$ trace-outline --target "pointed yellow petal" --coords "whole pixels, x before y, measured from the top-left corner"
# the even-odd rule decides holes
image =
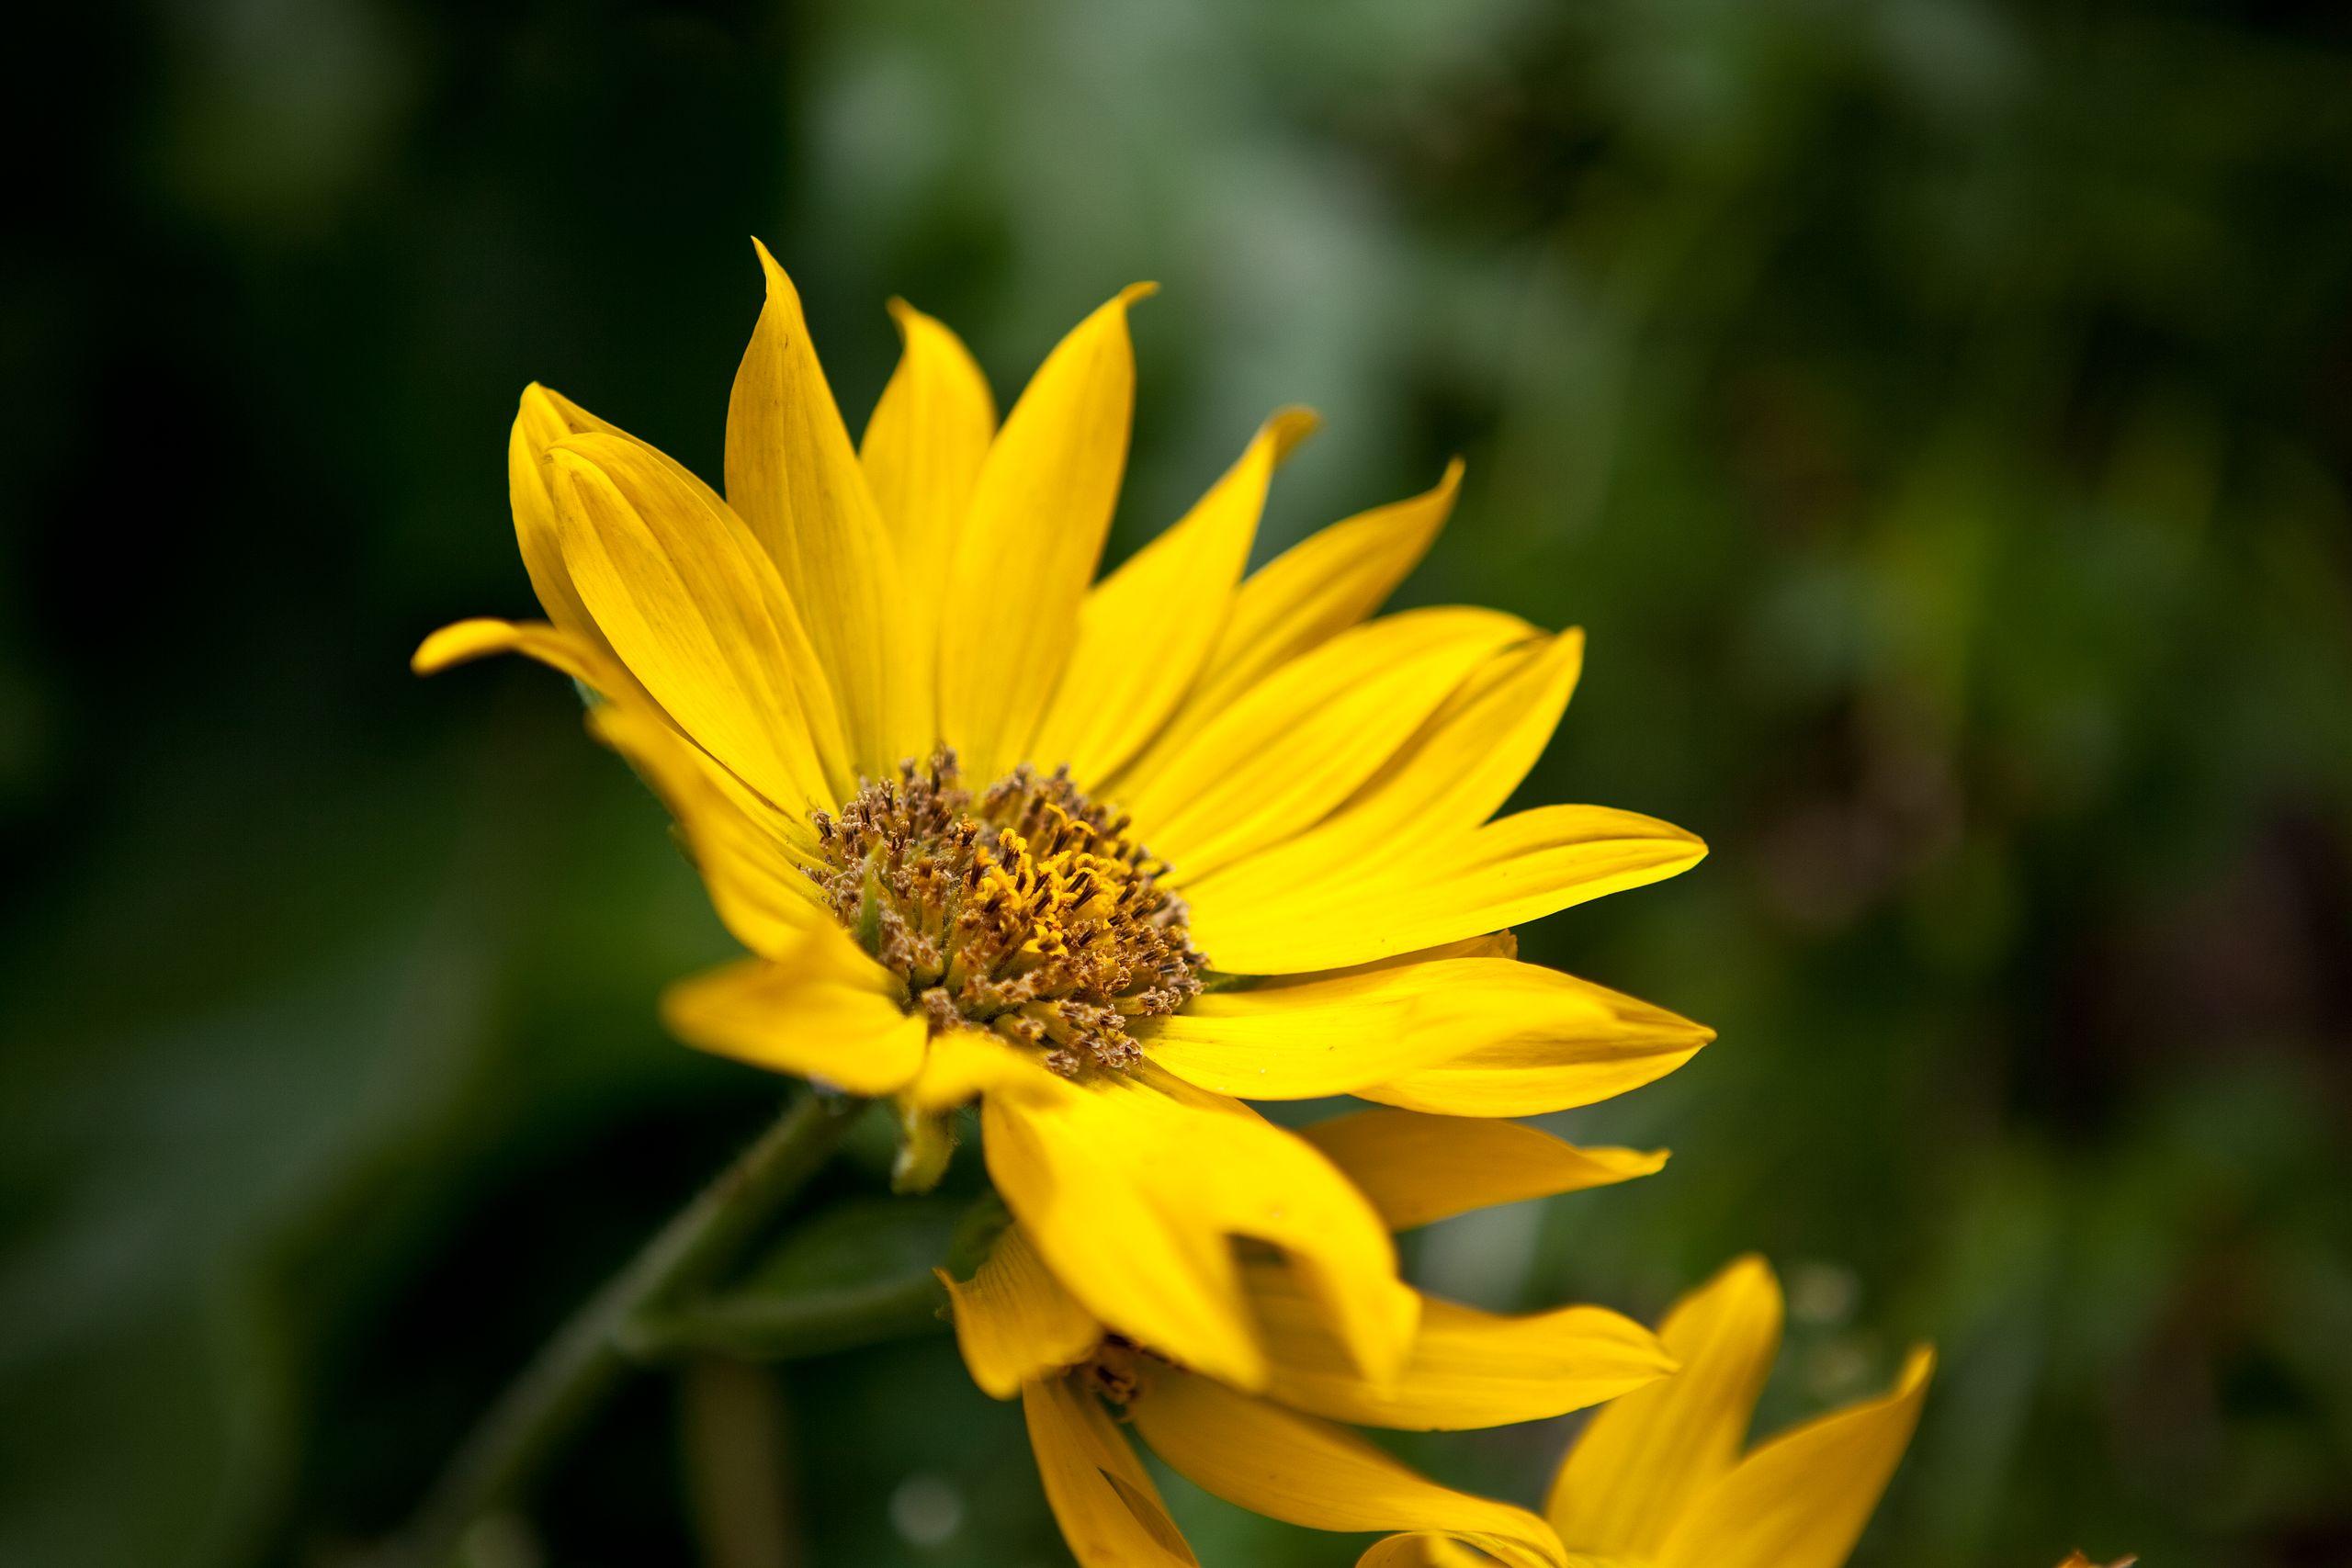
[[[1409,1110],[1471,1117],[1530,1116],[1597,1102],[1650,1083],[1682,1066],[1714,1037],[1713,1031],[1653,1005],[1571,976],[1556,975],[1552,984],[1558,993],[1543,1026],[1510,1040],[1481,1041],[1471,1048],[1354,1091],[1363,1098]]]
[[[1562,973],[1505,958],[1442,958],[1298,978],[1200,996],[1177,1015],[1140,1022],[1136,1031],[1159,1066],[1200,1088],[1255,1100],[1303,1099],[1354,1093],[1394,1101],[1397,1097],[1549,1096],[1532,1109],[1476,1114],[1531,1114],[1595,1101],[1657,1077],[1693,1053],[1706,1033],[1693,1024],[1669,1035],[1659,1019],[1623,1012],[1641,1005]]]
[[[954,543],[940,631],[938,717],[943,739],[961,751],[968,777],[991,780],[1023,759],[1069,655],[1082,600],[1103,544],[1125,466],[1133,406],[1134,367],[1125,311],[1149,287],[1136,285],[1096,310],[1054,349],[1005,421],[982,464],[968,512]]]
[[[1054,1379],[1025,1385],[1022,1391],[1023,1410],[1041,1480],[1069,1551],[1082,1568],[1197,1568],[1197,1562],[1166,1512],[1156,1489],[1129,1444],[1097,1401],[1072,1387],[1067,1379]]]
[[[1344,875],[1350,867],[1392,856],[1399,840],[1452,836],[1481,825],[1504,804],[1536,761],[1555,728],[1581,672],[1582,632],[1572,629],[1543,642],[1498,656],[1487,663],[1382,771],[1322,823],[1283,846],[1279,870],[1285,881],[1302,882]]]
[[[1402,1530],[1447,1534],[1516,1568],[1557,1565],[1564,1556],[1557,1539],[1544,1521],[1521,1509],[1437,1485],[1349,1432],[1219,1386],[1207,1379],[1168,1369],[1157,1371],[1130,1408],[1135,1426],[1159,1458],[1206,1491],[1262,1515],[1311,1529],[1335,1531]]]
[[[1660,1329],[1660,1339],[1681,1369],[1671,1378],[1605,1405],[1582,1433],[1555,1478],[1545,1511],[1563,1540],[1577,1551],[1653,1559],[1694,1498],[1732,1469],[1778,1347],[1781,1317],[1781,1292],[1762,1259],[1746,1256],[1676,1305]]]
[[[938,1276],[949,1294],[958,1347],[973,1380],[988,1393],[1001,1400],[1013,1396],[1025,1384],[1084,1359],[1102,1338],[1102,1326],[1057,1282],[1028,1245],[1017,1224],[1003,1230],[971,1280],[959,1282],[943,1269]]]
[[[1488,1206],[1609,1185],[1655,1173],[1666,1164],[1667,1152],[1579,1146],[1519,1122],[1374,1109],[1344,1115],[1304,1128],[1300,1134],[1340,1167],[1375,1206],[1392,1230],[1404,1231]]]
[[[904,609],[899,619],[899,651],[926,747],[936,739],[935,694],[938,632],[954,541],[963,523],[996,423],[994,402],[984,375],[959,338],[944,324],[897,299],[888,306],[903,337],[903,354],[866,426],[858,458],[899,564]]]
[[[1320,1312],[1280,1265],[1260,1264],[1245,1270],[1272,1371],[1265,1395],[1295,1409],[1347,1423],[1418,1430],[1460,1430],[1543,1419],[1580,1409],[1654,1382],[1675,1365],[1651,1331],[1620,1314],[1591,1306],[1572,1306],[1524,1316],[1500,1316],[1426,1296],[1410,1356],[1394,1381],[1375,1386],[1356,1371],[1329,1333]]]
[[[729,501],[774,562],[832,685],[855,767],[866,776],[882,776],[899,761],[928,752],[929,716],[913,717],[929,685],[905,659],[898,621],[904,605],[897,561],[809,336],[797,291],[763,243],[753,241],[766,283],[766,300],[733,385],[728,417],[725,462]]]
[[[572,437],[550,450],[560,536],[567,567],[589,613],[631,673],[684,730],[752,787],[789,810],[835,806],[856,786],[827,681],[773,565],[739,519],[675,465],[637,444],[606,434]]]
[[[548,448],[572,435],[596,431],[624,437],[625,434],[551,390],[533,382],[523,393],[510,434],[508,468],[511,502],[520,552],[537,599],[552,624],[602,648],[603,638],[580,600],[562,558],[546,461]]]
[[[1704,844],[1678,827],[1636,814],[1591,806],[1552,806],[1510,815],[1460,837],[1439,837],[1327,875],[1294,881],[1282,847],[1185,886],[1193,938],[1219,969],[1250,974],[1283,974],[1350,965],[1531,919],[1578,903],[1677,874],[1704,858]]]
[[[887,1094],[909,1081],[922,1065],[926,1028],[922,1017],[903,1012],[895,995],[897,979],[876,964],[834,924],[812,921],[797,944],[779,960],[746,959],[676,984],[663,997],[662,1012],[669,1030],[691,1044],[775,1071],[816,1079],[854,1094]]]
[[[1135,773],[1119,795],[1146,842],[1185,880],[1199,878],[1313,827],[1375,774],[1464,682],[1508,647],[1532,635],[1518,618],[1484,609],[1446,607],[1408,612],[1351,628],[1288,664],[1250,690],[1180,748]]]
[[[1660,1568],[1842,1568],[1910,1441],[1935,1362],[1931,1350],[1914,1348],[1894,1390],[1881,1399],[1849,1406],[1790,1430],[1763,1444],[1696,1497],[1676,1523],[1659,1555]]]
[[[1453,508],[1463,468],[1456,459],[1433,489],[1417,497],[1375,508],[1320,530],[1250,576],[1236,592],[1230,615],[1195,683],[1152,750],[1164,755],[1272,671],[1373,614],[1426,552]]]
[[[1034,1093],[990,1092],[982,1104],[989,1175],[1047,1266],[1098,1319],[1134,1340],[1244,1387],[1261,1382],[1266,1371],[1231,1251],[1233,1237],[1248,1236],[1282,1249],[1300,1270],[1351,1352],[1374,1378],[1392,1374],[1408,1349],[1419,1302],[1396,1278],[1394,1247],[1371,1205],[1317,1152],[1238,1103],[1199,1094],[1145,1068],[1128,1077],[1085,1084],[1067,1083],[1039,1070]]]
[[[1220,633],[1244,566],[1275,467],[1317,425],[1313,414],[1293,408],[1269,418],[1240,458],[1191,510],[1089,592],[1080,610],[1077,642],[1029,755],[1043,767],[1069,763],[1075,777],[1091,787],[1103,784],[1152,737],[1188,689]]]
[[[776,959],[797,952],[809,926],[834,924],[806,869],[820,863],[807,827],[786,818],[658,716],[633,702],[614,701],[592,708],[587,722],[593,735],[622,754],[669,808],[723,923],[748,949]]]

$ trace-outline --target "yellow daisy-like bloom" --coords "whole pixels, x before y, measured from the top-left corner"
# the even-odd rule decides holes
[[[1631,1393],[1599,1412],[1568,1453],[1545,1506],[1549,1521],[1576,1559],[1640,1568],[1838,1568],[1846,1562],[1910,1440],[1933,1369],[1933,1353],[1915,1347],[1890,1393],[1808,1421],[1743,1452],[1751,1416],[1777,1353],[1782,1317],[1782,1299],[1772,1273],[1759,1258],[1742,1258],[1674,1307],[1658,1334],[1681,1370],[1673,1378]]]
[[[1366,1554],[1366,1563],[1438,1559],[1557,1568],[1567,1557],[1553,1528],[1528,1510],[1435,1484],[1336,1423],[1418,1430],[1477,1428],[1549,1417],[1645,1388],[1675,1369],[1657,1337],[1620,1314],[1584,1305],[1512,1318],[1426,1298],[1401,1368],[1379,1382],[1365,1378],[1288,1270],[1270,1258],[1245,1262],[1243,1285],[1261,1326],[1270,1376],[1261,1395],[1240,1392],[1113,1334],[1054,1279],[1017,1224],[1004,1232],[970,1281],[947,1279],[960,1348],[977,1382],[997,1397],[1020,1396],[1046,1495],[1074,1555],[1085,1568],[1144,1568],[1195,1562],[1122,1427],[1130,1428],[1172,1468],[1214,1495],[1268,1516],[1316,1529],[1393,1532]],[[1551,1168],[1555,1190],[1600,1184],[1656,1168],[1656,1159],[1619,1150],[1580,1150],[1516,1123],[1421,1118],[1439,1124],[1455,1167]],[[1388,1119],[1408,1113],[1371,1111],[1322,1124],[1307,1135],[1381,1199],[1384,1220],[1400,1229],[1443,1217],[1484,1196],[1457,1185],[1446,1198],[1393,1168]]]
[[[1668,823],[1597,806],[1547,806],[1495,818],[1555,727],[1577,676],[1582,641],[1487,609],[1438,607],[1367,619],[1430,544],[1452,504],[1458,471],[1424,495],[1347,519],[1243,578],[1271,472],[1313,422],[1278,413],[1186,516],[1091,587],[1125,464],[1134,383],[1124,291],[1058,344],[1000,427],[978,368],[942,324],[899,305],[904,356],[854,447],[811,348],[796,291],[763,248],[768,299],[733,387],[723,497],[667,457],[540,387],[526,392],[509,450],[520,549],[548,622],[464,621],[425,641],[419,670],[516,650],[565,671],[601,695],[590,721],[665,797],[725,922],[753,956],[676,988],[664,1010],[683,1039],[903,1108],[909,1185],[936,1177],[955,1108],[979,1099],[988,1171],[1038,1253],[1102,1324],[1239,1388],[1263,1388],[1272,1372],[1231,1243],[1248,1237],[1286,1254],[1361,1368],[1383,1375],[1409,1355],[1419,1312],[1374,1202],[1316,1148],[1240,1102],[1352,1094],[1413,1113],[1507,1118],[1593,1101],[1671,1071],[1710,1037],[1684,1019],[1512,957],[1504,927],[1691,866],[1704,847]]]

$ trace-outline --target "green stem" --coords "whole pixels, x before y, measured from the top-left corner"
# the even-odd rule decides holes
[[[933,1275],[928,1273],[792,1296],[746,1295],[701,1302],[673,1312],[640,1315],[623,1331],[625,1351],[639,1359],[662,1359],[705,1351],[749,1360],[785,1360],[828,1354],[945,1329],[945,1293]]]
[[[629,1367],[625,1343],[634,1319],[659,1310],[677,1295],[707,1286],[734,1262],[745,1245],[829,1158],[865,1102],[809,1095],[798,1100],[758,1140],[669,1222],[555,1334],[470,1433],[386,1559],[385,1568],[447,1568],[469,1527],[529,1484],[566,1435],[594,1411]]]

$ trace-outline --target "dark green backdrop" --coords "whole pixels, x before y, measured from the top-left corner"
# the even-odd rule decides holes
[[[664,1042],[655,992],[727,947],[643,791],[582,739],[571,694],[519,664],[413,682],[405,656],[440,621],[529,607],[504,513],[503,437],[520,386],[540,378],[716,476],[728,380],[759,304],[754,231],[792,267],[854,422],[888,371],[894,291],[960,325],[1007,399],[1055,334],[1125,281],[1166,286],[1137,316],[1140,430],[1114,551],[1169,520],[1283,400],[1329,419],[1277,486],[1266,547],[1470,460],[1457,520],[1406,598],[1478,600],[1591,633],[1587,682],[1532,789],[1665,815],[1715,845],[1698,873],[1531,929],[1529,951],[1715,1023],[1723,1040],[1660,1089],[1562,1121],[1578,1135],[1678,1150],[1648,1183],[1453,1223],[1418,1246],[1425,1278],[1489,1305],[1589,1296],[1648,1314],[1740,1247],[1767,1251],[1796,1298],[1770,1423],[1875,1387],[1912,1336],[1947,1355],[1917,1446],[1860,1560],[1884,1568],[2044,1568],[2073,1543],[2170,1568],[2338,1563],[2352,1556],[2352,547],[2343,483],[2352,451],[2352,40],[2335,8],[1840,0],[1168,6],[1078,0],[801,7],[213,0],[65,16],[75,37],[17,57],[59,92],[17,148],[0,348],[11,389],[1,563],[0,1562],[33,1565],[324,1564],[399,1516],[468,1417],[560,1311],[773,1110],[780,1085]],[[1057,1562],[1019,1429],[934,1339],[812,1365],[640,1382],[566,1460],[536,1519],[493,1536],[485,1562],[785,1564]],[[1532,1497],[1564,1428],[1414,1445],[1452,1480]],[[1207,1562],[1344,1562],[1353,1545],[1276,1529],[1179,1494]],[[827,1201],[876,1191],[871,1160],[836,1174]]]

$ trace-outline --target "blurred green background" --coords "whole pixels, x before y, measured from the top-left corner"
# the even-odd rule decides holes
[[[1877,1387],[1912,1337],[1946,1354],[1917,1444],[1857,1561],[1908,1568],[2046,1567],[2072,1544],[2173,1568],[2352,1562],[2352,31],[2335,7],[1833,0],[1170,6],[1067,0],[811,6],[207,0],[68,11],[39,70],[68,86],[21,155],[0,292],[11,421],[0,554],[0,1562],[16,1566],[328,1564],[398,1519],[469,1418],[558,1315],[774,1111],[780,1084],[664,1042],[655,992],[728,948],[645,792],[588,742],[564,684],[518,662],[416,682],[404,659],[442,621],[530,607],[504,511],[503,439],[518,389],[540,378],[716,477],[728,383],[759,304],[755,231],[793,268],[854,426],[896,354],[882,299],[898,292],[961,327],[1007,400],[1057,333],[1125,281],[1165,285],[1137,317],[1140,424],[1114,553],[1174,516],[1278,402],[1307,401],[1329,421],[1278,482],[1262,549],[1470,461],[1457,519],[1403,599],[1481,601],[1591,633],[1586,683],[1531,793],[1654,811],[1715,846],[1699,872],[1529,929],[1529,952],[1709,1021],[1723,1039],[1673,1080],[1560,1122],[1578,1136],[1679,1151],[1647,1183],[1451,1222],[1415,1245],[1425,1280],[1490,1306],[1593,1298],[1648,1315],[1740,1248],[1766,1251],[1792,1287],[1794,1320],[1768,1426]],[[1015,1413],[978,1396],[935,1337],[820,1361],[639,1379],[564,1458],[535,1511],[484,1540],[496,1563],[1058,1563]],[[1566,1426],[1410,1444],[1451,1480],[1532,1498]],[[1176,1490],[1204,1562],[1344,1562],[1354,1544],[1270,1527]],[[797,1244],[815,1257],[924,1242],[857,1207]],[[880,1190],[873,1145],[816,1196],[856,1205]]]

